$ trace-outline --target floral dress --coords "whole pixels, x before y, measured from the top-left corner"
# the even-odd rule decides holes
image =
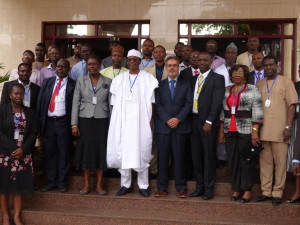
[[[33,189],[33,175],[32,158],[31,154],[24,155],[21,159],[17,159],[7,154],[0,154],[0,194],[28,194],[32,193]],[[14,120],[15,126],[15,130],[14,141],[16,142],[17,146],[21,147],[23,142],[24,131],[26,126],[26,120],[24,112],[20,113],[13,113]],[[17,130],[18,135],[15,134]]]

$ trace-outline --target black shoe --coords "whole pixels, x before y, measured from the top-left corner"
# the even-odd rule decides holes
[[[273,206],[276,206],[281,204],[282,202],[282,198],[274,197],[273,196],[272,202]]]
[[[236,201],[240,199],[240,195],[236,195],[238,196],[231,196],[230,200],[232,201]]]
[[[61,192],[67,192],[68,191],[68,187],[65,185],[58,185],[58,190]]]
[[[122,186],[120,190],[116,193],[116,196],[121,196],[131,192],[130,188],[125,188],[127,187]]]
[[[39,190],[40,189],[39,186],[35,185],[34,186],[34,190]]]
[[[201,196],[205,193],[203,192],[205,191],[197,190],[193,192],[188,195],[190,197],[196,197]]]
[[[218,160],[217,167],[219,169],[221,169],[225,167],[226,165],[226,161],[224,160]]]
[[[242,198],[241,197],[240,202],[245,203],[249,203],[251,200],[251,198],[247,199],[249,198]]]
[[[149,179],[152,180],[156,179],[158,175],[153,173],[150,173],[149,175]]]
[[[140,196],[141,195],[144,197],[149,197],[150,195],[148,190],[146,189],[139,189]]]
[[[49,184],[40,190],[43,192],[46,192],[51,191],[57,188],[56,186],[52,184]]]
[[[205,191],[204,196],[203,194],[203,199],[206,200],[212,199],[213,197],[213,191],[209,190],[210,191]]]
[[[292,199],[290,198],[285,202],[293,204],[294,203],[300,202],[300,197],[299,197],[295,199]]]
[[[264,196],[266,195],[262,195],[254,199],[255,202],[261,202],[269,200],[272,200],[272,197]]]

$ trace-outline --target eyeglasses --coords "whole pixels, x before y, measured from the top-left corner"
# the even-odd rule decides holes
[[[153,54],[164,53],[166,52],[162,50],[163,51],[153,51]]]
[[[244,72],[239,71],[241,72],[234,71],[233,73],[232,71],[232,76],[243,75],[244,75]]]
[[[196,58],[198,58],[199,55],[191,55],[190,57],[191,59]]]
[[[166,67],[178,67],[180,65],[178,64],[166,64]]]

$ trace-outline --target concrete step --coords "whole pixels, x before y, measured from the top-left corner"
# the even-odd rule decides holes
[[[187,214],[186,212],[166,213],[167,212],[153,209],[143,210],[145,209],[127,209],[125,208],[112,210],[105,208],[97,209],[88,207],[74,208],[70,208],[63,206],[58,207],[31,207],[23,211],[23,216],[25,224],[36,225],[105,225],[115,224],[138,225],[178,225],[206,224],[243,225],[275,224],[282,225],[284,224],[295,225],[300,223],[296,219],[273,218],[263,219],[259,217],[237,215],[239,216],[215,215],[208,215],[192,212]]]

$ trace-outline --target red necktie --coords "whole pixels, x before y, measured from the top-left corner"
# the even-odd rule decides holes
[[[198,70],[194,70],[194,76],[195,76],[199,74]]]
[[[58,82],[52,95],[49,107],[49,111],[52,112],[54,111],[55,107],[55,99],[59,92],[59,90],[61,85],[61,81],[63,80],[62,78],[58,78]]]

